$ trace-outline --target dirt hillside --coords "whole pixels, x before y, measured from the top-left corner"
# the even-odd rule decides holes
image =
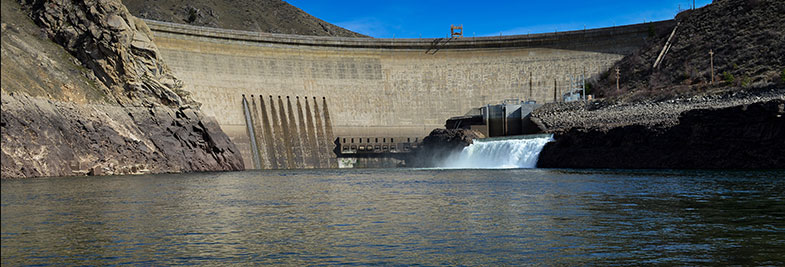
[[[626,57],[608,70],[595,85],[594,93],[601,97],[630,92],[638,99],[648,99],[671,96],[686,93],[704,92],[716,90],[734,90],[785,85],[785,21],[785,0],[717,0],[711,4],[702,8],[681,12],[675,19],[680,23],[672,39],[672,44],[657,68],[653,66],[664,47],[671,33],[663,34],[656,38],[647,46],[632,55]],[[621,70],[621,92],[616,91],[616,66]],[[709,51],[713,51],[714,75],[715,84],[711,84],[711,58]]]
[[[354,37],[367,37],[323,21],[281,0],[235,0],[231,1],[223,0],[122,0],[132,14],[138,17],[142,18],[201,26],[205,26],[239,30],[306,35]]]

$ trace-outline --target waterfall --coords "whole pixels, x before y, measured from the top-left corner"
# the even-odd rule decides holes
[[[481,139],[475,140],[473,144],[464,148],[463,150],[448,157],[440,167],[446,168],[493,169],[518,168],[535,168],[539,155],[545,144],[553,140],[551,135],[537,135],[533,136],[523,136],[516,139]]]

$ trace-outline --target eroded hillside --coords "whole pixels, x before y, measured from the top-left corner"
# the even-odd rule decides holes
[[[718,0],[702,8],[682,12],[676,18],[679,24],[671,41],[671,46],[662,57],[660,65],[655,68],[654,64],[662,53],[671,33],[662,35],[636,53],[626,57],[608,70],[597,83],[594,92],[600,96],[609,96],[632,92],[635,99],[648,99],[719,90],[735,90],[754,87],[758,88],[785,85],[785,8],[785,1],[777,0]],[[621,71],[620,91],[616,90],[616,67]],[[713,52],[714,82],[712,85],[712,56]]]
[[[122,0],[133,15],[143,18],[170,22],[231,29],[275,33],[324,36],[361,37],[365,36],[334,25],[317,18],[281,0],[243,0],[225,1],[203,0]]]

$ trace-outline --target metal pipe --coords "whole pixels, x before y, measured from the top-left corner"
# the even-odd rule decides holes
[[[250,110],[248,106],[248,103],[244,94],[242,96],[242,104],[245,116],[247,129],[248,131],[251,147],[252,156],[256,170],[261,168],[261,163],[258,155],[259,155],[257,148],[256,142],[256,138],[255,133],[253,127],[253,122],[251,116]]]

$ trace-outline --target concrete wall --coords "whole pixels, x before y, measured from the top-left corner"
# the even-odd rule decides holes
[[[567,76],[585,73],[590,76],[604,72],[611,65],[640,47],[654,28],[671,27],[675,24],[671,21],[581,31],[496,37],[449,39],[387,39],[319,37],[273,34],[217,29],[151,21],[147,21],[163,57],[179,78],[186,82],[186,88],[202,106],[204,112],[215,117],[222,127],[243,152],[247,166],[253,166],[249,141],[242,105],[242,95],[327,98],[334,136],[401,136],[424,137],[434,128],[442,127],[447,118],[463,114],[475,107],[498,103],[507,98],[533,99],[540,103],[554,101],[554,91],[564,92],[569,81]]]

